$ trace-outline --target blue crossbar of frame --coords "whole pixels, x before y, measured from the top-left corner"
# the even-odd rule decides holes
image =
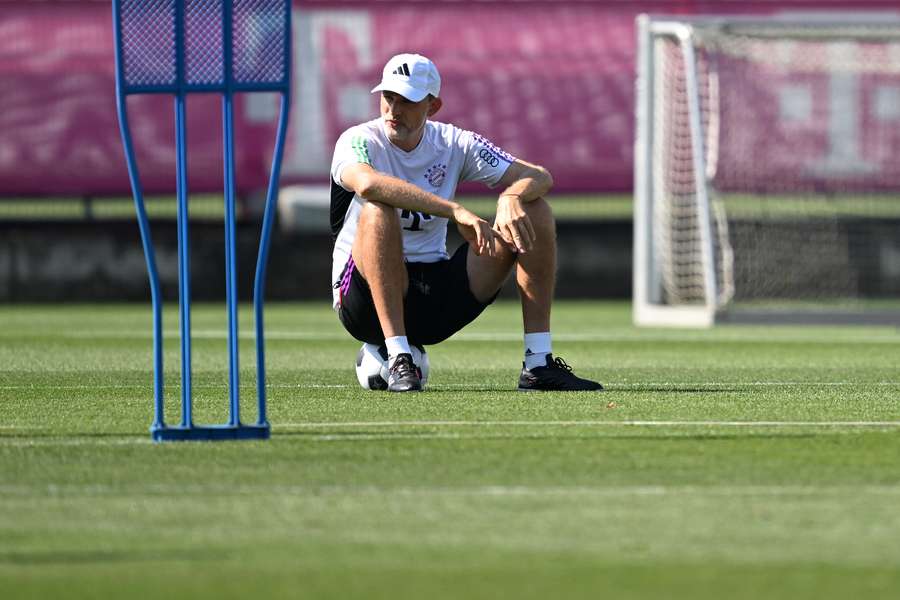
[[[154,420],[150,428],[153,440],[213,440],[266,439],[271,434],[266,412],[266,382],[263,308],[266,273],[277,192],[290,105],[291,52],[291,0],[221,0],[221,33],[223,76],[218,83],[187,82],[185,54],[186,40],[185,7],[194,1],[206,8],[216,2],[197,0],[150,1],[146,0],[113,0],[113,22],[115,46],[117,106],[120,128],[150,282],[153,319]],[[188,229],[188,202],[185,107],[186,94],[217,92],[222,95],[226,266],[226,298],[228,317],[229,377],[229,421],[221,425],[195,425],[192,416],[191,364],[191,336],[190,243]],[[181,342],[182,419],[179,426],[166,425],[164,410],[162,296],[153,243],[128,118],[126,101],[128,96],[140,94],[171,94],[174,98],[176,141],[176,173],[179,282],[179,307]],[[234,94],[244,92],[276,92],[280,94],[280,110],[261,233],[254,284],[254,311],[257,364],[257,389],[258,419],[255,424],[242,424],[240,420],[240,394],[238,357],[233,106]],[[233,63],[233,9],[236,4],[268,10],[283,22],[281,56],[282,75],[274,80],[256,81],[251,78],[235,82]],[[145,17],[154,16],[170,17],[175,74],[162,82],[131,82],[126,75],[126,52],[136,50],[122,32],[130,15]],[[160,44],[152,31],[143,35],[135,43]],[[155,22],[154,26],[165,28],[166,24]]]

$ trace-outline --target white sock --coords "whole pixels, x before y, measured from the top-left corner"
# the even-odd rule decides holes
[[[389,356],[388,365],[392,365],[397,356],[404,353],[411,354],[410,347],[406,336],[396,336],[385,339],[385,345]]]
[[[552,352],[551,332],[539,332],[537,333],[527,333],[524,335],[525,353],[525,368],[530,370],[536,367],[546,366],[547,355]]]

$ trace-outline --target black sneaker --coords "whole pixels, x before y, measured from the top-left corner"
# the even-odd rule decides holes
[[[552,354],[548,354],[546,361],[546,366],[536,367],[530,370],[523,367],[519,380],[518,391],[599,391],[603,389],[600,383],[578,377],[572,373],[572,368],[561,358],[553,358]]]
[[[414,363],[411,354],[403,353],[398,355],[389,369],[388,385],[387,387],[388,391],[396,392],[421,391],[422,388],[419,368]]]

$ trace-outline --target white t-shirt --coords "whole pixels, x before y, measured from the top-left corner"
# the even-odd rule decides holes
[[[427,121],[422,140],[414,150],[407,152],[393,145],[384,132],[383,119],[379,118],[350,128],[341,135],[336,144],[331,170],[331,224],[335,242],[333,253],[332,277],[335,309],[340,305],[339,285],[350,256],[361,208],[365,200],[343,186],[341,177],[345,166],[362,162],[371,165],[375,170],[404,180],[450,201],[454,197],[458,183],[465,181],[483,182],[490,187],[495,186],[515,159],[479,135],[444,123]],[[401,218],[404,257],[407,262],[435,262],[447,258],[446,237],[448,219],[397,208]]]

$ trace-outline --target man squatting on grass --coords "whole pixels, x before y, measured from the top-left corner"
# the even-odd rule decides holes
[[[545,197],[553,182],[546,169],[514,158],[479,135],[431,119],[441,107],[439,71],[429,59],[415,54],[400,54],[390,59],[384,68],[382,82],[371,91],[381,93],[380,118],[349,128],[337,141],[331,168],[331,225],[335,239],[332,274],[334,307],[347,331],[358,340],[387,347],[389,358],[388,390],[398,392],[421,390],[421,382],[410,352],[410,344],[429,345],[443,341],[475,319],[495,298],[514,267],[521,300],[525,337],[525,361],[518,382],[518,390],[602,390],[601,384],[577,377],[562,359],[551,356],[550,316],[556,269],[555,221]],[[502,188],[493,226],[453,200],[459,181],[475,181]],[[452,219],[466,242],[450,258],[446,248],[447,219]]]

